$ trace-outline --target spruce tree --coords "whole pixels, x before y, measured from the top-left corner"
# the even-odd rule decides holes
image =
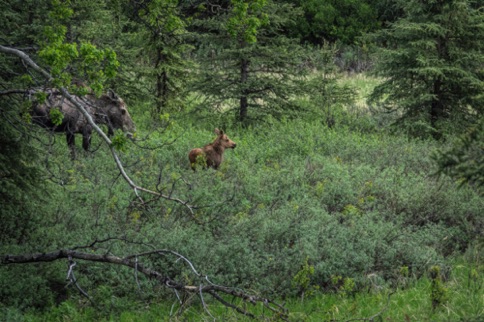
[[[47,187],[43,186],[39,165],[38,150],[32,147],[32,131],[22,118],[26,113],[28,106],[19,93],[37,80],[32,74],[26,74],[23,64],[16,58],[0,53],[0,215],[0,245],[15,244],[21,245],[31,238],[31,234],[42,219],[43,213],[42,200],[48,192]],[[41,34],[40,30],[43,25],[43,18],[48,8],[48,1],[9,1],[0,5],[3,17],[0,21],[0,37],[2,45],[15,46],[23,49],[30,54],[35,54],[36,44]]]
[[[482,115],[484,104],[484,72],[482,68],[484,61],[482,51],[484,44],[484,17],[481,12],[471,6],[471,1],[463,0],[444,0],[420,1],[412,0],[403,4],[404,17],[393,24],[389,29],[380,31],[375,35],[380,48],[375,73],[384,80],[374,91],[369,102],[377,104],[389,110],[403,111],[403,119],[410,128],[417,129],[414,133],[420,135],[430,132],[436,137],[440,137],[442,133],[442,120],[451,120],[455,125],[460,124],[466,126],[469,122],[473,122]],[[422,127],[430,130],[422,132]],[[424,125],[417,128],[417,124]]]
[[[124,3],[122,12],[129,20],[119,47],[119,51],[126,59],[126,64],[123,68],[127,71],[126,75],[132,75],[126,79],[126,87],[136,85],[137,95],[140,100],[149,99],[154,107],[151,111],[154,117],[164,113],[181,110],[184,105],[184,92],[186,83],[189,78],[192,62],[187,56],[191,48],[185,41],[187,23],[181,13],[182,7],[178,0],[152,0],[140,2],[132,1]]]
[[[193,22],[197,33],[197,52],[201,65],[199,77],[192,87],[208,98],[204,105],[215,109],[235,111],[236,120],[245,123],[265,115],[280,117],[294,109],[290,99],[301,89],[300,81],[304,74],[304,69],[298,69],[303,52],[296,39],[287,38],[286,31],[293,25],[294,19],[300,12],[291,5],[270,1],[241,1],[234,0],[217,7],[216,16],[203,12],[198,15],[203,18]],[[204,11],[212,12],[213,8],[204,8]]]
[[[332,43],[339,42],[348,45],[354,44],[357,38],[366,32],[375,30],[378,26],[377,13],[377,6],[368,3],[372,1],[364,0],[298,0],[292,2],[297,4],[304,11],[304,15],[298,17],[296,26],[293,31],[298,33],[304,41],[316,45],[322,45],[327,41]]]
[[[468,184],[476,189],[482,195],[484,195],[484,118],[481,118],[479,123],[469,128],[467,132],[460,136],[458,138],[449,149],[437,151],[434,155],[434,159],[437,164],[439,174],[444,174],[453,178],[461,185]]]

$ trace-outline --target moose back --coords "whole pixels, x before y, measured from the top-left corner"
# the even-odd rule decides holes
[[[33,122],[47,129],[57,132],[65,132],[67,143],[71,151],[71,155],[74,160],[75,156],[75,134],[82,134],[83,140],[82,147],[88,151],[91,141],[92,127],[82,113],[65,97],[57,89],[49,89],[44,91],[47,95],[46,99],[43,103],[34,102],[31,114]],[[111,90],[99,97],[99,98],[92,94],[81,96],[72,95],[75,100],[84,107],[91,116],[96,124],[106,124],[108,128],[108,135],[113,135],[115,129],[120,129],[130,135],[136,131],[135,125],[131,117],[123,100]],[[62,121],[58,124],[53,122],[51,116],[51,110],[54,108],[58,109],[63,115]]]

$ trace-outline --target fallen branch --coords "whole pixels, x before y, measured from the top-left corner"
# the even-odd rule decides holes
[[[223,298],[221,294],[229,295],[243,300],[254,305],[260,303],[267,307],[280,317],[284,318],[287,314],[286,310],[281,306],[269,299],[249,294],[244,291],[211,283],[207,276],[202,275],[197,271],[192,263],[185,257],[173,251],[164,249],[156,250],[120,257],[108,254],[85,253],[69,249],[65,249],[47,253],[40,253],[16,255],[2,255],[0,259],[2,264],[20,264],[46,262],[50,262],[63,259],[69,260],[69,267],[67,276],[69,281],[75,285],[83,295],[89,298],[86,292],[81,289],[74,276],[73,270],[76,264],[74,259],[119,265],[128,267],[135,270],[135,277],[137,284],[137,274],[140,273],[151,279],[155,280],[166,287],[172,289],[176,292],[186,292],[200,296],[205,309],[210,314],[207,309],[203,298],[203,294],[209,294],[216,300],[225,306],[231,308],[244,315],[253,318],[257,318],[254,314],[236,305],[230,303]],[[201,280],[200,285],[186,285],[176,281],[159,271],[147,267],[140,262],[140,257],[151,255],[172,255],[186,262],[190,268]],[[202,280],[208,283],[202,285]]]
[[[21,89],[10,89],[8,90],[0,91],[0,96],[6,95],[19,94],[24,94],[22,95],[28,94],[28,91]]]

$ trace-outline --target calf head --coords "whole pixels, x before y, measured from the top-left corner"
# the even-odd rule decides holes
[[[236,147],[236,143],[230,139],[228,137],[224,132],[223,130],[219,130],[217,127],[214,131],[217,136],[216,140],[214,141],[214,145],[219,145],[223,149],[230,148],[234,149]]]

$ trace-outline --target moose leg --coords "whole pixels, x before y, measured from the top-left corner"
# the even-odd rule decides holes
[[[86,151],[88,151],[91,143],[91,135],[92,131],[90,127],[88,126],[86,126],[83,130],[83,149]]]
[[[74,160],[76,159],[75,142],[75,138],[74,133],[67,131],[66,134],[67,143],[69,148],[71,152],[71,159]]]

